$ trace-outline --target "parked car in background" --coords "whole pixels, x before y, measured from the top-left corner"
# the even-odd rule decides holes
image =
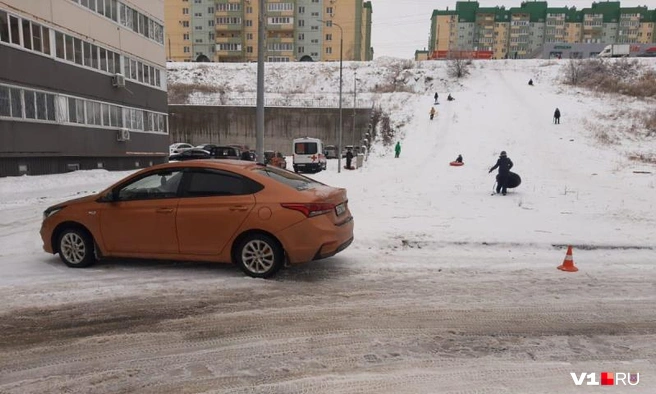
[[[292,150],[293,152],[293,166],[294,172],[308,172],[315,173],[326,169],[327,162],[324,154],[323,143],[320,139],[305,137],[303,138],[297,138],[293,140]]]
[[[169,154],[171,155],[179,153],[185,150],[193,148],[194,147],[190,144],[186,143],[174,143],[169,146]]]
[[[218,159],[226,159],[239,160],[241,159],[241,155],[240,151],[236,148],[231,146],[214,146],[210,152],[212,157]]]
[[[338,150],[336,146],[332,145],[327,145],[324,150],[324,154],[327,159],[333,159],[338,158]]]
[[[214,148],[218,146],[215,144],[203,144],[201,145],[196,146],[196,148],[202,149],[207,151],[211,151]]]
[[[275,274],[285,263],[298,264],[333,256],[348,247],[353,240],[354,221],[349,210],[346,189],[332,187],[292,172],[251,162],[227,160],[195,160],[153,166],[128,176],[99,193],[53,205],[44,211],[40,233],[45,251],[59,256],[68,267],[79,268],[90,266],[99,258],[135,258],[233,263],[249,276],[266,278]]]
[[[287,168],[287,163],[285,157],[279,152],[269,150],[264,152],[265,159],[264,164],[273,166],[285,169]]]
[[[208,151],[198,148],[192,148],[183,151],[179,153],[175,154],[169,156],[169,161],[181,161],[203,159],[208,159],[212,158],[212,154]]]

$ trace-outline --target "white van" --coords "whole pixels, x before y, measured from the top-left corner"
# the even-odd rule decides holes
[[[298,138],[294,139],[292,148],[293,154],[293,168],[295,172],[310,172],[315,173],[326,169],[327,162],[324,153],[324,148],[323,143],[320,139],[314,138],[307,137],[303,138]]]

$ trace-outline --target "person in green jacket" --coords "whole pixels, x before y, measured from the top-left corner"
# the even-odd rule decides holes
[[[401,148],[400,141],[397,141],[397,143],[395,147],[395,158],[398,158],[400,154],[401,150]]]

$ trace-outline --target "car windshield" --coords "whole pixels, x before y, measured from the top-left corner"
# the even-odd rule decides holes
[[[312,189],[323,184],[310,178],[297,174],[293,172],[272,167],[257,167],[253,170],[264,176],[267,176],[277,181],[300,191],[305,190]]]

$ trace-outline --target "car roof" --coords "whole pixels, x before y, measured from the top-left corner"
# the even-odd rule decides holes
[[[224,169],[247,170],[258,165],[256,162],[239,160],[225,159],[201,159],[197,160],[169,163],[165,163],[153,166],[144,170],[170,169],[185,168],[211,167],[218,169]]]

